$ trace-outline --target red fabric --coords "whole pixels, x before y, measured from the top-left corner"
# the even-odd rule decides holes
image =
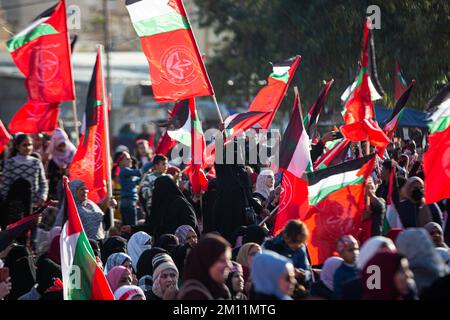
[[[292,219],[299,219],[307,213],[309,209],[308,194],[308,184],[305,180],[298,178],[287,170],[283,172],[282,183],[282,190],[280,197],[279,205],[273,229],[273,234],[276,236],[283,228],[288,221]]]
[[[54,27],[59,33],[39,37],[29,42],[11,53],[13,59],[18,68],[25,77],[25,83],[30,100],[52,103],[56,103],[71,100],[75,100],[74,87],[71,65],[70,47],[67,27],[65,2],[61,1],[55,9],[54,13],[46,22]]]
[[[107,281],[103,272],[97,264],[96,266],[91,286],[91,300],[115,300],[113,293]]]
[[[258,122],[262,129],[268,129],[287,91],[290,82],[297,68],[300,61],[300,57],[299,55],[292,65],[289,71],[289,79],[287,83],[270,77],[268,79],[268,83],[265,87],[260,90],[249,107],[248,111],[257,111],[270,112],[270,116],[265,116],[260,120]]]
[[[428,204],[434,203],[444,199],[450,198],[450,125],[446,130],[429,135],[428,137],[429,149],[424,153],[423,162],[425,190],[425,202]]]
[[[11,136],[6,129],[3,124],[1,120],[0,121],[0,154],[2,154],[12,137]]]
[[[155,154],[167,155],[170,150],[178,143],[170,137],[166,131],[160,138],[158,142],[158,144],[155,150]]]
[[[47,103],[28,100],[13,117],[10,122],[8,128],[11,133],[20,133],[35,134],[43,132],[50,133],[58,127],[58,119],[60,111],[59,104],[55,103],[51,104]]]
[[[204,172],[202,168],[204,163],[205,153],[205,139],[203,133],[198,131],[194,123],[198,121],[194,98],[191,98],[189,104],[190,113],[191,117],[191,150],[192,168],[189,173],[189,177],[190,179],[192,192],[197,194],[206,191],[208,187],[208,181]]]
[[[97,204],[107,196],[107,181],[108,177],[107,166],[107,161],[109,161],[109,155],[106,155],[106,143],[103,104],[95,108],[97,115],[95,118],[97,122],[92,126],[86,128],[85,132],[81,137],[79,145],[69,168],[69,172],[71,180],[79,179],[83,181],[89,190],[88,198]],[[102,90],[103,74],[102,76],[101,68],[97,68],[96,73],[96,81],[97,95],[96,100],[103,101]],[[96,59],[100,59],[99,53]],[[96,65],[101,66],[98,62]]]
[[[179,101],[198,96],[212,96],[214,92],[202,60],[199,53],[191,30],[182,29],[141,38],[141,45],[149,63],[153,94],[156,101],[163,102]]]

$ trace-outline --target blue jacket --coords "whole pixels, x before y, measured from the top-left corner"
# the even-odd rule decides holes
[[[359,272],[356,266],[357,265],[352,266],[345,263],[342,263],[342,264],[336,271],[333,278],[334,289],[334,293],[337,299],[341,299],[342,297],[342,291],[345,283],[359,276]]]
[[[120,167],[119,179],[121,187],[121,199],[127,199],[138,200],[137,185],[139,182],[141,174],[140,170],[136,169],[132,169],[127,167]]]
[[[307,255],[306,248],[307,247],[303,246],[299,249],[295,251],[290,249],[284,241],[281,233],[278,236],[265,242],[264,242],[263,246],[265,249],[274,251],[281,255],[286,257],[290,259],[293,263],[294,267],[300,269],[306,273],[306,282],[311,278],[311,266]]]

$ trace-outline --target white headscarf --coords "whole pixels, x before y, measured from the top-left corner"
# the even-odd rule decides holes
[[[256,184],[256,188],[255,192],[261,194],[266,200],[269,196],[270,192],[274,190],[274,185],[271,186],[273,187],[267,187],[266,182],[268,177],[272,177],[273,181],[275,181],[274,174],[272,170],[266,169],[261,171],[257,178]]]
[[[132,235],[128,242],[127,249],[128,253],[131,258],[134,271],[138,270],[137,269],[137,263],[139,260],[139,258],[144,251],[148,249],[151,249],[151,245],[147,243],[151,241],[152,237],[146,233],[142,231],[141,231]]]
[[[324,264],[320,273],[320,279],[326,287],[332,291],[334,291],[334,275],[336,271],[341,265],[343,263],[343,259],[342,258],[333,256],[334,257],[329,257],[324,263]]]
[[[393,251],[397,250],[396,249],[395,245],[391,239],[381,236],[375,236],[366,241],[362,246],[359,253],[357,264],[358,270],[363,270],[366,264],[378,251],[380,249],[385,247]]]

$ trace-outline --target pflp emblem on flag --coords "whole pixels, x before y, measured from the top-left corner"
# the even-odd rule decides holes
[[[175,46],[165,51],[161,59],[161,65],[167,76],[166,79],[173,84],[178,85],[186,85],[191,83],[197,79],[199,75],[195,72],[194,65],[195,57],[192,56],[188,48],[184,46]]]

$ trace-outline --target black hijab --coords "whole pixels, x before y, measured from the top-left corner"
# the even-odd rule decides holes
[[[177,237],[175,235],[171,234],[164,234],[155,242],[156,247],[165,249],[169,254],[178,246],[179,246],[179,241]]]
[[[120,252],[127,253],[127,240],[119,236],[112,236],[114,237],[107,238],[103,244],[101,250],[101,259],[103,263],[103,265],[106,265],[107,260],[110,255],[114,253],[118,253]]]
[[[210,292],[214,299],[230,299],[230,293],[225,284],[218,283],[211,278],[209,272],[210,267],[213,266],[221,255],[226,252],[227,248],[231,248],[230,244],[223,237],[211,234],[208,234],[202,238],[196,246],[189,252],[183,272],[183,280],[184,282],[191,279],[201,282]]]
[[[145,250],[141,255],[138,260],[136,269],[137,269],[136,273],[137,279],[141,279],[143,276],[147,275],[152,276],[153,274],[153,268],[152,261],[154,257],[158,254],[163,253],[168,254],[168,253],[165,249],[157,247],[153,247],[153,248]]]
[[[36,282],[38,283],[37,290],[42,296],[48,288],[52,287],[55,279],[56,278],[62,279],[61,269],[60,266],[55,263],[51,260],[42,256],[38,260],[36,264],[37,269],[36,274]]]
[[[36,281],[36,270],[34,262],[30,252],[26,247],[20,245],[12,248],[8,254],[5,259],[5,267],[9,267],[12,286],[11,291],[9,295],[4,298],[7,300],[16,300],[24,294],[29,292],[34,285]]]

